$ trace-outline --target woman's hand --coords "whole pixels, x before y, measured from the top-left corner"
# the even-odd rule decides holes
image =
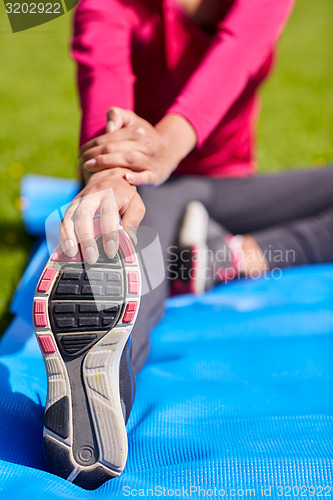
[[[119,242],[119,214],[121,218],[123,227],[136,245],[136,240],[135,232],[145,213],[145,207],[135,187],[130,185],[124,177],[127,169],[116,169],[98,172],[91,176],[83,190],[75,197],[66,211],[65,215],[60,227],[59,237],[63,251],[70,257],[75,256],[78,250],[78,242],[81,246],[81,250],[84,258],[91,265],[97,262],[98,256],[98,250],[94,236],[93,219],[96,213],[100,213],[100,221],[104,250],[109,258],[113,258],[118,250]]]
[[[120,167],[128,169],[126,176],[127,181],[134,185],[150,184],[155,186],[164,182],[181,161],[194,147],[196,143],[196,135],[191,125],[181,115],[171,114],[167,115],[154,127],[148,122],[131,111],[118,108],[111,108],[108,113],[107,120],[106,134],[97,137],[83,145],[80,151],[80,164],[89,173],[94,173],[98,171]]]

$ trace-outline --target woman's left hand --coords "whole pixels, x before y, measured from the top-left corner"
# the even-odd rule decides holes
[[[83,145],[80,151],[80,164],[88,174],[111,168],[120,167],[129,169],[126,178],[133,185],[147,184],[156,186],[166,181],[179,163],[189,152],[189,147],[178,139],[179,135],[179,126],[191,127],[184,118],[177,115],[168,115],[155,127],[131,111],[118,108],[111,108],[108,113],[107,120],[107,133],[95,138]],[[194,148],[195,142],[191,145],[190,149]],[[179,141],[180,147],[176,147]],[[192,134],[196,138],[193,130]]]

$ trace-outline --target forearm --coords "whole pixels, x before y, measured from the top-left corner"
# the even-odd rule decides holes
[[[77,80],[82,112],[80,145],[104,133],[106,124],[106,112],[111,106],[116,105],[126,109],[134,109],[134,87],[135,79],[131,59],[131,49],[132,21],[128,9],[119,2],[114,2],[107,0],[81,0],[75,12],[71,54],[77,64]]]
[[[294,0],[235,0],[227,16],[218,24],[218,28],[210,46],[201,62],[185,84],[181,92],[166,113],[176,113],[183,116],[193,125],[197,135],[197,142],[199,147],[203,144],[240,96],[250,81],[257,73],[272,52],[290,13]]]
[[[170,113],[165,116],[159,121],[155,127],[156,131],[160,134],[167,145],[170,157],[170,164],[169,162],[170,169],[169,176],[175,170],[180,162],[195,148],[197,141],[197,136],[195,131],[191,124],[181,115],[174,113]]]

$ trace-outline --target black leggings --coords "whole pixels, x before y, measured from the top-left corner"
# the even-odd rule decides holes
[[[279,267],[329,262],[333,261],[333,167],[317,170],[295,171],[274,175],[259,175],[237,179],[216,179],[201,177],[175,177],[157,188],[143,187],[139,190],[146,207],[146,214],[141,225],[152,227],[157,231],[162,248],[164,263],[169,258],[168,249],[176,243],[180,224],[187,204],[194,199],[204,204],[210,216],[234,234],[251,234],[262,249],[271,267],[270,257],[277,254],[290,256],[292,251],[292,260],[279,261]],[[143,296],[140,309],[132,337],[134,370],[138,371],[143,365],[149,352],[150,332],[163,316],[165,300],[169,293],[169,279],[164,279],[161,284]],[[154,271],[154,263],[145,261],[146,266],[150,279]],[[139,228],[139,250],[141,245],[140,239],[146,244],[145,237],[140,238]]]

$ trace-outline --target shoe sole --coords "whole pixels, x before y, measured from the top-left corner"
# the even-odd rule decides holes
[[[35,331],[44,360],[47,374],[47,398],[45,412],[43,437],[45,453],[51,472],[87,489],[95,489],[107,480],[120,475],[127,460],[126,407],[120,399],[119,380],[120,359],[125,348],[130,377],[132,373],[130,363],[130,335],[138,312],[141,288],[140,270],[134,249],[125,232],[120,229],[119,238],[119,250],[115,258],[110,261],[104,254],[94,266],[85,265],[79,252],[73,259],[64,256],[59,246],[55,251],[46,265],[36,289],[33,307],[33,321]],[[132,394],[134,398],[134,383],[131,378]]]

